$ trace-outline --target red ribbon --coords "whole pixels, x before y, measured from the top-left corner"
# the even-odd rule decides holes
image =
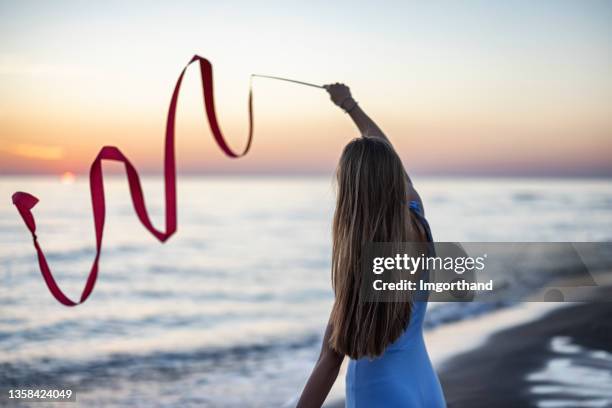
[[[175,143],[175,127],[176,109],[182,81],[187,68],[194,62],[199,62],[205,109],[211,131],[218,145],[225,154],[232,158],[239,158],[247,153],[251,145],[253,133],[252,88],[249,92],[248,104],[249,118],[249,133],[246,146],[241,153],[234,152],[227,144],[219,126],[215,111],[213,91],[213,83],[212,64],[206,59],[195,55],[182,71],[177,81],[172,95],[167,118],[164,161],[165,198],[166,205],[165,210],[166,227],[164,231],[156,229],[151,222],[146,208],[138,172],[125,155],[116,146],[103,146],[91,166],[89,176],[96,237],[96,254],[84,289],[78,302],[73,301],[64,294],[55,281],[37,238],[35,219],[31,211],[38,201],[36,197],[24,192],[15,192],[12,197],[13,202],[32,235],[42,275],[52,295],[61,303],[67,306],[74,306],[84,302],[91,294],[97,280],[106,213],[102,165],[102,160],[110,160],[124,163],[129,184],[132,202],[137,216],[146,229],[163,243],[177,231]]]

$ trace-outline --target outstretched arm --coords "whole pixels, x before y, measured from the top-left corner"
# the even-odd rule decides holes
[[[329,345],[329,341],[332,329],[328,323],[322,343],[321,352],[314,368],[303,390],[296,408],[320,408],[324,402],[337,377],[344,356],[335,352]]]
[[[343,84],[337,83],[324,86],[330,95],[331,100],[348,114],[361,132],[362,137],[377,137],[383,139],[393,146],[391,142],[376,123],[365,113],[353,98],[349,87]],[[420,197],[414,187],[408,174],[404,168],[406,176],[408,187],[409,200],[414,200],[419,202],[423,208],[422,202]]]
[[[343,84],[335,83],[337,84],[326,85],[325,88],[328,92],[332,101],[338,106],[348,113],[360,131],[363,137],[379,137],[384,139],[391,144],[389,140],[378,126],[361,108],[353,98],[349,87]]]

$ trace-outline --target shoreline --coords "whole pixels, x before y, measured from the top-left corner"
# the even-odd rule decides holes
[[[598,390],[606,388],[605,384],[596,384],[593,398],[600,398],[589,405],[581,405],[571,401],[572,395],[564,390],[563,380],[563,369],[553,367],[563,357],[567,362],[567,350],[575,351],[575,367],[580,373],[580,365],[602,365],[612,373],[612,301],[584,303],[527,302],[475,318],[437,327],[424,332],[425,340],[432,363],[439,375],[449,408],[466,407],[495,407],[537,406],[535,400],[547,398],[556,401],[562,401],[559,407],[580,406],[612,407],[612,390],[609,396],[603,392],[597,397]],[[324,407],[329,408],[339,408],[344,406],[344,390],[345,362]],[[592,289],[603,299],[612,299],[612,285],[610,277],[605,274],[596,279],[601,286]],[[579,394],[584,385],[575,385],[575,393]],[[582,395],[580,399],[585,400],[590,396]],[[595,362],[590,361],[591,356],[596,356]]]
[[[439,370],[439,376],[446,396],[448,407],[516,407],[543,406],[576,407],[580,406],[599,407],[612,407],[612,302],[573,304],[553,310],[535,321],[500,331],[490,337],[484,346],[452,358]],[[612,295],[612,288],[607,288],[608,296]]]

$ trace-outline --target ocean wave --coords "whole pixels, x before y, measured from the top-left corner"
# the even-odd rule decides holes
[[[198,371],[225,369],[230,370],[237,370],[247,361],[255,361],[283,353],[290,355],[301,349],[312,349],[320,344],[321,338],[319,333],[304,336],[299,339],[270,341],[233,346],[224,348],[220,347],[176,351],[154,352],[146,354],[137,354],[129,353],[108,355],[97,359],[78,361],[46,358],[16,363],[0,363],[0,385],[7,387],[31,386],[37,384],[68,384],[79,387],[96,386],[105,381],[120,381],[127,378],[131,381],[174,379]]]

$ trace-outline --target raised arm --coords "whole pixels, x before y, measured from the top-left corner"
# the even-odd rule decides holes
[[[332,101],[349,115],[360,131],[362,137],[378,137],[383,139],[393,146],[389,139],[380,128],[361,108],[353,98],[349,87],[343,84],[337,83],[324,86],[328,92]],[[409,200],[414,200],[419,202],[423,208],[421,199],[417,191],[415,190],[411,180],[406,170],[404,169],[407,180]]]
[[[326,85],[325,87],[329,94],[332,101],[338,106],[348,113],[360,131],[363,137],[380,137],[391,143],[386,136],[378,126],[361,108],[353,98],[349,87],[343,84],[335,83],[337,84]]]
[[[319,357],[307,382],[303,390],[296,408],[320,408],[324,402],[337,377],[344,356],[335,352],[329,345],[329,341],[332,329],[330,324],[328,324],[324,336]]]

